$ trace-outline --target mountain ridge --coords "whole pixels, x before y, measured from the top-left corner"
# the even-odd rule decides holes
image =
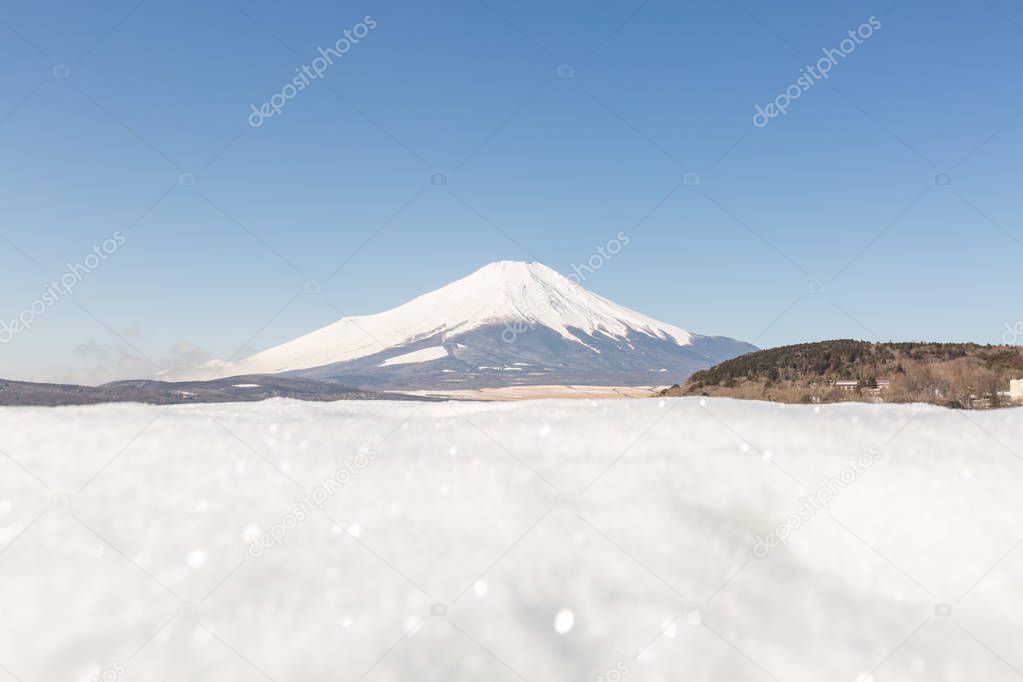
[[[1013,405],[1008,395],[1011,380],[1023,377],[1023,349],[1017,346],[930,342],[872,342],[847,339],[837,339],[771,348],[728,360],[708,369],[693,373],[684,385],[675,385],[661,393],[666,396],[691,396],[695,395],[808,403],[861,401],[871,402],[928,403],[954,408],[983,408]]]
[[[262,375],[246,375],[203,381],[170,382],[148,379],[120,380],[95,386],[19,381],[0,379],[0,406],[62,406],[119,403],[138,403],[162,405],[233,402],[253,402],[276,398],[295,399],[307,401],[380,400],[423,401],[423,397],[391,392],[376,392],[357,389],[333,382],[317,381],[312,379]]]

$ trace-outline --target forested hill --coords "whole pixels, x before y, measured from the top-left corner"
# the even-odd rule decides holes
[[[710,395],[773,400],[784,402],[830,402],[844,400],[869,400],[879,402],[928,402],[955,407],[989,407],[1005,404],[1010,379],[1023,378],[1023,347],[933,342],[878,343],[852,340],[831,340],[775,348],[746,354],[693,374],[684,386],[675,386],[665,391],[665,395]]]

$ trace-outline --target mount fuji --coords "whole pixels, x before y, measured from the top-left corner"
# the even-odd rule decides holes
[[[205,378],[267,374],[335,381],[365,389],[450,389],[562,384],[621,386],[648,386],[679,382],[698,370],[758,349],[753,345],[725,337],[702,336],[646,316],[598,296],[543,264],[502,260],[485,266],[468,276],[380,314],[343,318],[321,329],[236,362],[214,361],[203,367]]]

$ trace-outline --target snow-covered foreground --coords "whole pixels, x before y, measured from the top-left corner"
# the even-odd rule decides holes
[[[234,404],[162,407],[130,405],[0,410],[0,680],[211,680],[529,680],[988,680],[1016,680],[1023,670],[1023,460],[1023,410],[960,413],[922,406],[839,405],[815,408],[720,400],[656,400],[422,404],[369,402]],[[775,548],[754,545],[756,535],[788,540]]]

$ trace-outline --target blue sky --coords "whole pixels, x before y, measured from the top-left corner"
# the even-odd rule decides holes
[[[0,376],[19,379],[97,381],[149,372],[153,366],[264,349],[349,314],[378,313],[499,259],[539,260],[565,273],[623,230],[631,243],[584,283],[612,300],[699,333],[727,335],[767,346],[833,337],[998,341],[1023,315],[1023,293],[1017,281],[1023,249],[1019,196],[1023,101],[1023,11],[1006,0],[788,3],[567,0],[559,3],[488,0],[281,3],[262,0],[98,3],[40,2],[0,6],[0,256],[0,320],[10,321],[40,298],[48,284],[118,231],[125,242],[0,349]],[[766,127],[753,126],[754,106],[767,104],[872,15],[882,26]],[[377,26],[258,129],[248,123],[251,104],[258,107],[368,15]],[[322,293],[303,294],[306,280],[322,280]],[[558,65],[571,65],[573,78],[556,78]],[[430,184],[435,173],[446,174],[447,185]]]

